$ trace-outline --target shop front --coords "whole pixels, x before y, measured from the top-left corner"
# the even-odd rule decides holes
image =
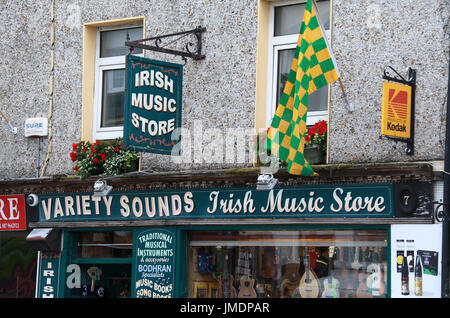
[[[201,187],[145,190],[113,191],[105,196],[95,196],[90,192],[39,194],[39,222],[35,223],[35,231],[46,231],[59,238],[57,248],[44,245],[39,254],[37,297],[137,298],[187,297],[192,298],[306,298],[329,297],[352,298],[403,297],[440,297],[440,260],[441,238],[430,209],[432,194],[431,183],[400,184],[394,183],[343,183],[339,184],[311,184],[281,185],[269,190],[258,190],[254,187]],[[408,202],[397,200],[398,195],[404,196],[413,190],[414,209],[409,208]]]

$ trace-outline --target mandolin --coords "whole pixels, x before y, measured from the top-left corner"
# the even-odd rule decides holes
[[[315,273],[311,270],[310,266],[310,262],[309,255],[305,255],[304,261],[305,271],[301,279],[298,287],[299,293],[302,298],[317,298],[319,295],[319,288],[320,290],[318,279]]]
[[[338,298],[340,297],[339,290],[339,282],[332,274],[332,259],[334,255],[335,251],[335,247],[330,245],[329,249],[328,262],[328,276],[325,278],[324,283],[324,288],[323,292],[321,296],[323,298]]]

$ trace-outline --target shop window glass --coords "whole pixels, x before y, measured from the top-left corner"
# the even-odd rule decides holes
[[[79,269],[79,287],[74,284],[67,285],[67,294],[69,297],[84,298],[129,298],[131,290],[131,263],[133,243],[133,231],[82,231],[80,232],[72,232],[74,251],[72,255],[71,263],[75,264]],[[68,272],[68,275],[75,275],[73,270]],[[67,281],[73,281],[73,276]]]
[[[331,297],[348,298],[371,297],[387,297],[387,230],[308,230],[306,231],[247,231],[225,232],[207,231],[191,233],[189,243],[188,272],[188,297],[201,298],[225,298],[229,297],[246,298],[300,298]]]
[[[26,240],[27,232],[20,231],[16,232],[12,231],[4,232],[0,232],[0,298],[35,298],[36,277],[37,255],[37,251],[31,249]]]
[[[81,258],[132,258],[132,231],[100,231],[98,232],[80,232],[80,239],[77,244],[79,250],[79,254]]]

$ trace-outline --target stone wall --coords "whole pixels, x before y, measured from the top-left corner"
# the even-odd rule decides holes
[[[450,0],[403,1],[367,0],[333,0],[333,49],[349,97],[355,106],[355,112],[347,113],[338,83],[331,85],[329,163],[408,161],[443,159],[445,136],[445,112],[448,77]],[[200,61],[189,60],[184,67],[183,104],[182,122],[191,137],[182,150],[190,155],[190,159],[177,164],[166,156],[144,154],[143,168],[158,170],[213,169],[250,166],[251,145],[244,146],[245,162],[235,159],[226,161],[227,148],[221,147],[222,153],[217,151],[216,142],[225,144],[227,128],[241,129],[244,133],[254,127],[258,4],[258,0],[194,1],[179,0],[127,1],[66,1],[54,0],[55,45],[52,126],[52,147],[46,175],[71,174],[73,165],[70,159],[71,144],[81,139],[81,119],[83,23],[140,16],[146,16],[146,36],[163,34],[192,29],[200,25],[206,27],[203,39],[203,52],[207,57]],[[24,138],[24,121],[30,117],[47,117],[49,108],[51,37],[51,0],[28,3],[20,1],[0,1],[0,40],[3,58],[0,64],[0,107],[19,132],[13,136],[4,120],[0,120],[0,142],[2,146],[0,170],[0,179],[36,177],[37,140]],[[383,68],[390,65],[404,74],[410,66],[417,70],[415,141],[415,156],[405,156],[404,144],[379,139],[381,115],[381,91]],[[145,56],[183,64],[181,58],[147,51]],[[42,138],[40,152],[41,167],[47,155],[49,138]]]

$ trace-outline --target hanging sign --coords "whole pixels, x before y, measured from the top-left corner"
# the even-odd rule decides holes
[[[134,241],[134,272],[135,282],[133,287],[134,293],[134,297],[139,298],[174,298],[174,292],[175,255],[175,232],[167,229],[151,229],[136,234]]]
[[[18,231],[27,229],[26,219],[25,200],[24,195],[0,195],[0,231],[10,231],[14,230]]]
[[[412,89],[410,85],[399,84],[399,83],[384,82],[383,85],[382,108],[382,119],[381,134],[385,136],[396,137],[408,139],[411,138],[411,95]]]
[[[181,128],[182,94],[182,76],[183,70],[182,65],[148,59],[127,54],[126,67],[127,75],[124,114],[124,132],[123,139],[125,148],[137,151],[172,155],[172,149],[179,141],[180,134],[173,134],[176,128]]]

